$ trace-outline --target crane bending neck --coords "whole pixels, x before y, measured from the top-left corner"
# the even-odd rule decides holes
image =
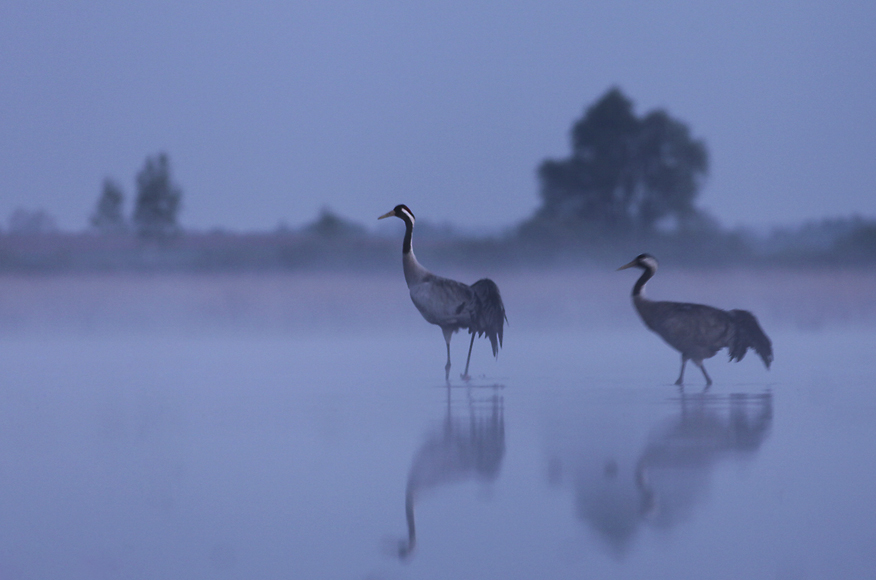
[[[644,270],[644,271],[633,287],[632,296],[644,298],[644,289],[645,285],[650,278],[652,278],[655,272],[652,269],[648,268]]]
[[[417,260],[412,250],[409,251],[403,254],[403,267],[406,283],[409,288],[413,285],[420,283],[429,273]]]
[[[412,240],[413,222],[405,215],[400,217],[405,221],[406,227],[406,231],[403,244],[403,267],[406,283],[409,288],[413,285],[421,282],[429,273],[424,267],[419,264],[412,249]]]
[[[411,243],[414,233],[414,222],[404,213],[399,216],[405,223],[405,239],[402,245],[402,263],[405,273],[405,283],[410,287],[421,282],[429,273],[417,260]]]
[[[412,253],[412,241],[413,223],[407,215],[402,214],[401,219],[405,222],[406,230],[403,242],[403,254],[408,255],[406,254]]]

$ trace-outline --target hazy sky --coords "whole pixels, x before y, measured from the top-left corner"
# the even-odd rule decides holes
[[[0,9],[0,221],[4,230],[16,207],[48,210],[64,229],[83,229],[107,176],[122,183],[130,211],[134,177],[148,155],[166,150],[184,195],[183,225],[191,228],[272,229],[282,220],[293,226],[312,220],[323,205],[369,226],[398,202],[408,203],[420,219],[499,229],[527,217],[539,203],[535,169],[544,158],[567,155],[570,124],[614,84],[635,101],[637,114],[662,106],[708,143],[712,172],[698,202],[726,225],[788,223],[829,215],[876,214],[876,2],[670,2],[566,1],[302,2],[88,2],[3,3]]]

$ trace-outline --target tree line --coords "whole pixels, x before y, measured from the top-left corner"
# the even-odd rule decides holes
[[[708,171],[708,153],[704,141],[692,138],[688,126],[662,110],[652,111],[641,117],[634,114],[632,101],[618,88],[612,88],[596,101],[571,128],[571,153],[566,159],[546,159],[538,169],[542,205],[532,217],[521,224],[516,234],[525,238],[563,237],[575,240],[589,240],[653,234],[659,230],[685,230],[702,225],[704,217],[693,204]],[[95,230],[109,234],[133,230],[144,237],[161,237],[179,232],[178,213],[181,207],[181,190],[172,180],[168,155],[161,153],[148,158],[136,178],[137,191],[133,213],[127,220],[123,212],[124,197],[121,187],[112,179],[106,179],[90,221]],[[324,229],[334,217],[323,212],[313,231]]]
[[[638,116],[632,100],[615,86],[589,105],[571,127],[569,155],[558,159],[544,159],[537,168],[540,205],[531,216],[493,239],[467,239],[446,228],[431,227],[425,219],[418,222],[422,250],[428,253],[434,244],[439,261],[443,251],[450,262],[454,256],[500,264],[521,263],[556,263],[566,258],[605,262],[646,250],[685,263],[749,263],[766,260],[803,263],[876,262],[876,221],[855,217],[808,223],[796,228],[775,229],[767,236],[742,230],[728,231],[695,205],[709,170],[709,153],[704,140],[694,137],[688,125],[660,108]],[[198,252],[214,252],[205,260],[212,264],[246,264],[248,252],[260,254],[256,262],[297,265],[320,262],[318,255],[327,247],[335,257],[345,252],[365,256],[368,248],[381,248],[365,228],[324,208],[316,220],[296,230],[284,226],[262,235],[259,242],[230,234],[195,243],[190,239],[198,234],[184,235],[179,219],[183,192],[173,178],[167,153],[147,157],[135,180],[136,193],[130,214],[125,213],[125,194],[117,182],[107,177],[90,218],[91,229],[109,240],[159,239],[198,247]],[[12,231],[39,233],[57,229],[48,213],[16,211],[11,220]],[[276,251],[266,252],[263,247],[277,245]]]
[[[545,159],[537,169],[541,205],[533,215],[516,226],[507,237],[506,242],[542,244],[575,248],[583,246],[616,245],[625,241],[643,242],[675,236],[721,236],[717,223],[698,209],[695,202],[708,172],[708,151],[704,141],[693,137],[688,126],[663,110],[654,110],[640,116],[635,113],[633,101],[614,86],[588,107],[570,129],[571,151],[564,159]],[[182,195],[181,190],[172,180],[168,156],[162,153],[148,158],[136,178],[137,190],[133,212],[128,220],[123,213],[124,196],[120,186],[113,180],[107,179],[90,220],[92,228],[98,232],[115,234],[134,231],[143,238],[166,238],[181,231],[178,219]],[[303,227],[303,232],[314,236],[357,237],[366,233],[361,226],[344,220],[324,209],[315,222]]]

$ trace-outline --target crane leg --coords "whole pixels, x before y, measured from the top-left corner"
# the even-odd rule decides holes
[[[447,349],[447,361],[445,367],[445,379],[448,385],[450,384],[449,377],[449,372],[451,367],[450,354],[450,346],[449,342],[446,343]]]
[[[441,328],[445,339],[447,352],[447,361],[445,367],[445,379],[447,384],[450,385],[449,376],[449,372],[451,367],[450,348],[450,341],[453,331],[452,329],[447,329]]]
[[[702,361],[693,360],[695,361],[693,362],[699,367],[703,374],[706,380],[706,387],[708,387],[712,385],[712,381],[705,368],[702,362]]]
[[[682,356],[682,362],[681,367],[680,374],[675,384],[679,386],[683,386],[683,378],[687,359],[683,354]]]
[[[465,381],[469,381],[471,377],[470,377],[468,373],[470,360],[473,344],[475,337],[475,333],[471,332],[471,340],[467,358],[465,370],[461,378]]]

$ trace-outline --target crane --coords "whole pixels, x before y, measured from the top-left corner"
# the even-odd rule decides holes
[[[471,339],[465,370],[461,377],[465,380],[470,380],[468,373],[474,338],[485,335],[490,341],[494,358],[498,356],[498,350],[502,346],[504,323],[507,319],[499,288],[492,280],[485,278],[469,285],[433,274],[418,262],[412,249],[412,236],[415,219],[413,212],[404,204],[400,204],[378,218],[399,217],[407,225],[402,247],[404,277],[413,303],[426,321],[441,328],[447,348],[447,360],[445,368],[445,380],[449,385],[449,372],[451,367],[450,344],[452,334],[463,328],[468,329]]]
[[[666,342],[681,353],[682,362],[680,374],[675,384],[682,387],[686,362],[691,359],[701,370],[709,387],[712,381],[703,365],[703,360],[713,356],[724,347],[728,347],[731,361],[741,361],[750,347],[761,357],[768,370],[773,359],[772,343],[763,331],[754,315],[750,312],[736,309],[728,311],[705,305],[665,301],[651,301],[644,296],[644,286],[656,273],[658,265],[657,259],[645,252],[617,270],[636,267],[644,271],[633,287],[632,298],[635,307],[646,326],[661,337]]]

